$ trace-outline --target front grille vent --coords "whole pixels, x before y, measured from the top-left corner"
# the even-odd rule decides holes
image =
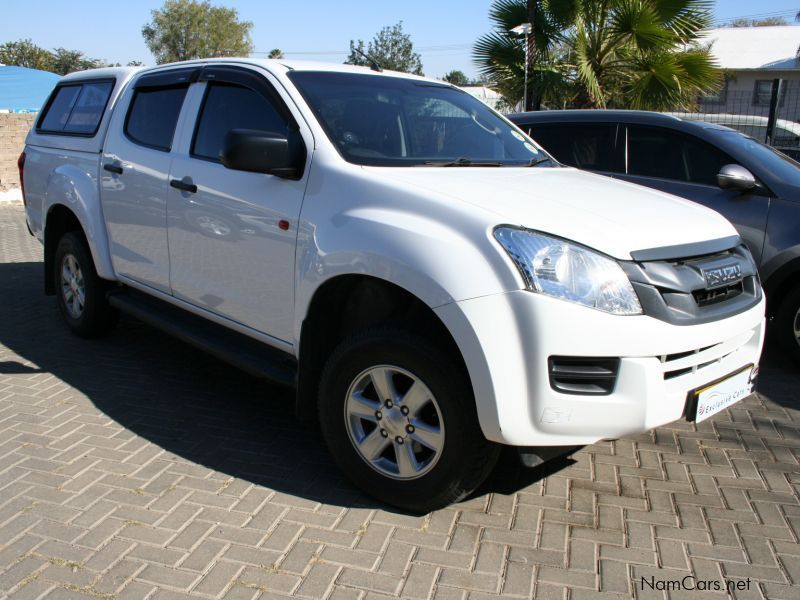
[[[696,373],[700,370],[724,360],[735,349],[738,342],[734,340],[689,351],[660,356],[663,370],[663,376],[666,381],[686,375]]]
[[[613,393],[619,369],[620,358],[551,356],[548,360],[550,383],[552,389],[565,394],[582,395],[607,395]]]
[[[693,292],[694,299],[699,307],[702,307],[720,303],[739,295],[744,292],[744,281],[739,282],[723,287],[712,289],[697,290]]]

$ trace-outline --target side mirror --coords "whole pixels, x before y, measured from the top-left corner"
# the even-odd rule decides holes
[[[758,186],[755,178],[751,172],[740,165],[734,164],[729,164],[722,167],[717,176],[718,185],[722,190],[741,191],[750,191]]]
[[[283,134],[258,130],[242,129],[233,129],[226,134],[220,156],[222,164],[229,169],[269,174],[288,179],[297,179],[301,176],[304,162],[303,142],[298,133]]]

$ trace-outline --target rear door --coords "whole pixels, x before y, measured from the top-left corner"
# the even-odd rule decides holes
[[[573,123],[571,124],[534,124],[523,127],[536,142],[563,164],[608,175],[624,171],[623,155],[624,145],[620,130],[624,137],[624,128],[614,123]]]
[[[722,190],[717,184],[717,175],[723,165],[739,163],[714,146],[694,136],[662,127],[627,125],[627,150],[626,173],[618,176],[626,180],[680,196],[705,205],[719,212],[734,224],[759,264],[763,247],[766,224],[770,200],[767,195]]]
[[[113,265],[116,272],[124,278],[169,294],[169,256],[167,240],[167,180],[172,158],[173,141],[186,94],[191,81],[199,74],[200,67],[167,70],[143,75],[124,93],[112,118],[102,159],[101,182],[101,197],[108,233]]]
[[[187,114],[185,131],[171,167],[170,184],[168,199],[169,229],[170,279],[173,295],[196,306],[288,343],[293,339],[295,248],[299,216],[307,177],[307,168],[299,181],[271,175],[227,169],[219,160],[225,135],[232,129],[250,129],[285,134],[291,129],[300,129],[310,154],[311,136],[303,120],[296,120],[266,72],[231,66],[205,67],[193,89],[190,103],[196,103],[193,114]]]

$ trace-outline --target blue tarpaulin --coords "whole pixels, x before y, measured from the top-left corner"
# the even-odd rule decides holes
[[[0,66],[0,111],[25,112],[36,112],[41,108],[60,77],[59,75],[45,71],[14,66]]]

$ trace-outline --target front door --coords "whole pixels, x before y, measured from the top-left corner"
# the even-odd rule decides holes
[[[231,170],[222,165],[219,158],[225,136],[231,129],[251,129],[285,134],[298,126],[288,108],[264,74],[244,68],[219,66],[205,68],[191,93],[201,95],[196,118],[185,130],[181,148],[175,155],[171,168],[168,201],[170,280],[174,296],[287,343],[293,339],[295,251],[298,222],[306,179],[290,180],[271,175]]]

